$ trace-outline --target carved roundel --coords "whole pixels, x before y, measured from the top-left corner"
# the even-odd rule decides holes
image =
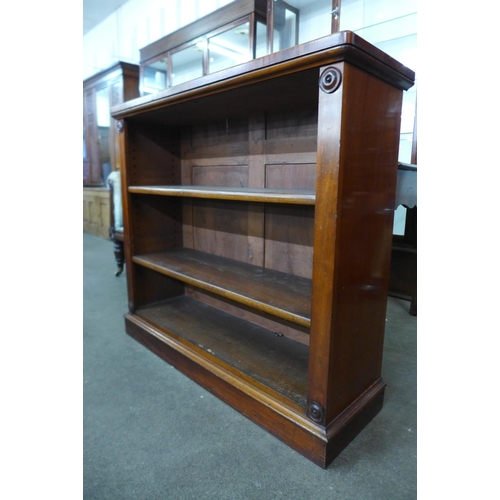
[[[334,67],[329,67],[320,75],[319,85],[322,90],[327,93],[332,93],[336,91],[339,87],[342,80],[342,76],[341,71]]]
[[[318,403],[314,402],[311,402],[308,407],[307,415],[314,421],[318,423],[322,423],[324,415],[324,411],[322,407]]]

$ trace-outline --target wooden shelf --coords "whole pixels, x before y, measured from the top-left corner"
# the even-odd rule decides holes
[[[306,327],[310,327],[311,293],[311,280],[229,259],[191,249],[181,248],[162,253],[134,256],[133,261],[138,264],[184,282],[264,312]]]
[[[265,391],[269,388],[304,409],[306,404],[308,357],[309,351],[307,346],[283,336],[278,336],[268,330],[219,310],[186,296],[182,296],[164,302],[139,309],[136,314],[163,331],[176,337],[174,344],[181,344],[196,352],[201,352],[206,359],[230,371],[246,381]]]
[[[132,186],[128,188],[130,193],[197,198],[246,201],[257,202],[278,203],[307,205],[315,205],[315,194],[313,190],[268,189],[266,188],[244,188],[193,186]]]

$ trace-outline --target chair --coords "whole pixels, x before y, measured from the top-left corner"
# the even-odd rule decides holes
[[[123,272],[124,262],[124,242],[123,217],[121,191],[120,172],[118,171],[112,171],[107,178],[107,184],[110,190],[110,223],[109,234],[110,238],[113,242],[113,246],[117,269],[114,276],[118,276]]]

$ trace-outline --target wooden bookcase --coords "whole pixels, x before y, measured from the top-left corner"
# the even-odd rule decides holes
[[[125,316],[127,333],[247,417],[320,466],[326,467],[382,407],[385,384],[380,375],[389,277],[402,93],[413,85],[414,73],[351,32],[340,32],[112,108],[112,116],[121,121],[125,163],[123,188],[129,312]]]

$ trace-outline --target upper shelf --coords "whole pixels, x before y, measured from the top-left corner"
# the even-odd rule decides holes
[[[305,205],[315,205],[315,194],[313,190],[267,189],[269,188],[246,188],[194,186],[132,186],[128,188],[130,193],[185,197],[230,200],[235,200],[255,202],[279,203]]]

